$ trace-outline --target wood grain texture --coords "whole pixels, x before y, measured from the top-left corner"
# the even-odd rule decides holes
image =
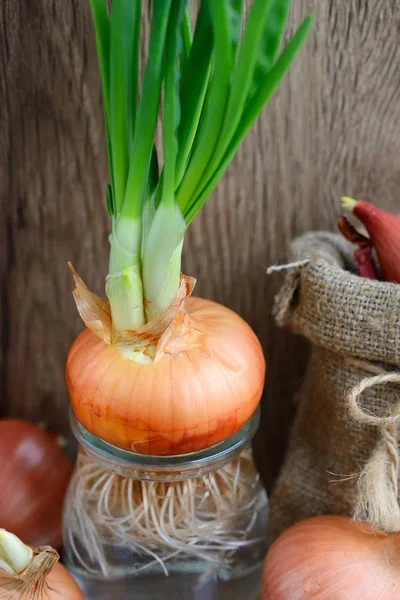
[[[283,260],[289,239],[308,229],[335,228],[342,193],[378,202],[382,207],[400,210],[398,192],[400,185],[400,9],[397,0],[295,0],[291,16],[291,30],[312,10],[317,21],[310,41],[275,98],[241,149],[230,170],[187,235],[183,269],[198,279],[197,293],[226,304],[241,314],[256,330],[264,346],[269,365],[263,408],[263,426],[256,443],[260,467],[269,484],[280,462],[293,412],[293,393],[300,383],[307,355],[304,342],[275,327],[269,311],[282,276],[265,277],[266,265]],[[68,348],[81,326],[71,296],[72,281],[65,262],[70,259],[91,288],[101,294],[107,269],[108,223],[105,207],[106,159],[100,87],[88,1],[78,0],[2,0],[0,7],[0,103],[2,110],[0,129],[0,186],[2,194],[0,224],[1,344],[0,367],[1,413],[47,420],[51,425],[66,431],[68,403],[64,379],[64,365]]]

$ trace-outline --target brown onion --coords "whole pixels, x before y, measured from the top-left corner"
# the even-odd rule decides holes
[[[61,546],[61,519],[63,500],[72,471],[72,464],[52,435],[27,422],[14,419],[0,420],[0,463],[1,467],[0,478],[1,489],[0,498],[0,526],[14,533],[26,543],[35,546],[50,545],[57,548]]]
[[[166,329],[162,323],[158,336],[154,330],[169,314],[164,315],[148,324],[145,332],[134,334],[138,344],[145,339],[158,340],[148,344],[149,362],[137,362],[127,355],[127,340],[111,344],[98,337],[99,319],[94,320],[97,333],[89,329],[84,330],[73,343],[67,361],[67,382],[73,409],[80,423],[91,433],[118,447],[144,454],[159,455],[174,455],[198,451],[215,445],[235,434],[248,420],[257,408],[263,389],[265,373],[265,362],[262,348],[253,330],[239,315],[219,304],[201,298],[185,297]],[[83,304],[87,310],[87,295]]]
[[[75,581],[65,567],[61,564],[57,563],[50,572],[46,579],[44,600],[85,600],[82,592]]]
[[[336,516],[323,516],[309,519],[295,525],[282,534],[271,548],[266,560],[263,576],[263,600],[304,600],[308,599],[339,600],[400,600],[400,543],[399,534],[388,535],[362,522],[354,521],[348,517]]]
[[[58,563],[59,557],[57,551],[48,546],[36,548],[32,548],[24,544],[18,537],[4,529],[0,529],[0,597],[9,600],[84,600],[84,596],[72,577],[64,567]]]
[[[0,597],[5,600],[84,600],[83,594],[76,582],[62,564],[57,563],[46,577],[41,590],[37,593],[32,591],[34,584],[27,586],[27,593],[20,591],[20,586],[11,575],[0,572]]]

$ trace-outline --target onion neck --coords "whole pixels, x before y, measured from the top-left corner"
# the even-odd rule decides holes
[[[185,222],[173,197],[169,199],[162,198],[160,205],[151,216],[146,215],[146,224],[143,228],[142,218],[122,215],[113,218],[111,234],[109,238],[111,247],[110,252],[109,273],[106,280],[106,292],[110,302],[115,337],[121,332],[140,329],[144,325],[165,312],[171,305],[177,295],[180,283],[182,246],[186,227]]]
[[[110,302],[114,332],[121,332],[127,330],[136,330],[145,324],[143,289],[141,274],[140,252],[141,234],[141,222],[140,218],[119,216],[112,220],[112,232],[109,238],[111,247],[110,252],[109,273],[106,280],[106,292]]]
[[[33,557],[33,550],[22,542],[17,536],[3,529],[0,529],[0,569],[12,575],[17,575],[26,569],[31,562]]]
[[[185,352],[194,347],[204,347],[204,334],[192,320],[185,308],[185,299],[192,294],[195,283],[193,278],[181,275],[178,292],[172,302],[165,311],[138,330],[129,332],[117,344],[118,349],[125,358],[141,364],[150,364],[157,361],[164,355],[174,355]]]
[[[180,210],[173,198],[163,199],[154,216],[143,251],[143,279],[146,322],[150,322],[169,308],[177,295],[180,283],[182,250],[186,225]]]
[[[146,202],[141,214],[132,214],[126,211],[112,217],[112,230],[109,237],[110,245],[109,273],[106,279],[106,293],[110,303],[111,321],[111,339],[113,343],[125,337],[128,332],[136,332],[162,315],[171,307],[178,294],[181,281],[181,259],[186,223],[172,193],[160,192],[161,187]],[[89,321],[96,321],[96,314],[88,314],[87,293],[84,307]]]

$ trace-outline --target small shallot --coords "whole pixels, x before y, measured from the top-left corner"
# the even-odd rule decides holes
[[[385,279],[390,282],[400,283],[400,216],[384,211],[365,201],[358,201],[345,197],[342,200],[342,206],[354,214],[362,223],[367,230],[377,254]]]
[[[341,216],[338,221],[338,227],[344,237],[352,243],[358,246],[358,248],[354,254],[359,266],[359,275],[362,277],[372,279],[377,279],[377,275],[374,260],[372,256],[372,241],[367,237],[358,232],[348,220],[345,216]]]

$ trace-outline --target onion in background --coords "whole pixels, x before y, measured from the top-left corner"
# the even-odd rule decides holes
[[[362,522],[354,521],[348,517],[336,516],[323,516],[308,519],[293,526],[283,533],[272,546],[266,560],[263,576],[263,600],[400,600],[400,534],[388,535]]]
[[[61,545],[61,521],[63,502],[69,480],[72,473],[72,464],[64,452],[58,445],[55,436],[27,422],[14,419],[0,420],[0,527],[12,532],[28,544],[35,546],[49,545],[59,549]]]

